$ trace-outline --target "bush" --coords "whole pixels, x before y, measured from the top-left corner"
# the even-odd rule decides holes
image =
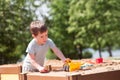
[[[58,57],[50,50],[49,50],[46,56],[47,59],[56,59]]]
[[[84,51],[86,52],[83,52],[83,58],[92,58],[92,53],[88,51]]]

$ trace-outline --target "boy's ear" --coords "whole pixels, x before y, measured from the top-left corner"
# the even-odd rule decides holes
[[[35,36],[36,35],[32,34],[32,37],[35,38]]]

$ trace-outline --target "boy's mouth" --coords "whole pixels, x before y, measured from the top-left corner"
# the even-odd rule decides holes
[[[43,43],[46,43],[46,41],[43,41]]]

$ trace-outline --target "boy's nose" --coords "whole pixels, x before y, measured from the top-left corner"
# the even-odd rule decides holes
[[[43,40],[46,41],[48,37],[44,37]]]

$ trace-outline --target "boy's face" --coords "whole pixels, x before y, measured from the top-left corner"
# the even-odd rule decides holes
[[[34,37],[36,40],[38,44],[45,44],[48,38],[48,31],[42,33],[38,33],[38,35]]]

